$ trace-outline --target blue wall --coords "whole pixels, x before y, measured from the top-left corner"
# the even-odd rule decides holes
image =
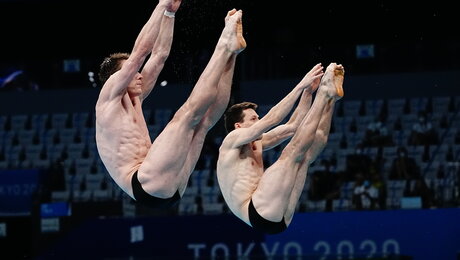
[[[356,212],[358,211],[326,213],[322,212],[296,214],[292,223],[286,231],[277,235],[264,235],[253,230],[233,215],[213,216],[177,216],[122,219],[99,219],[86,222],[60,241],[49,253],[48,258],[52,255],[57,259],[71,255],[78,258],[89,257],[150,257],[154,258],[160,256],[177,259],[191,259],[195,257],[206,259],[218,256],[278,256],[283,255],[329,257],[340,255],[360,257],[377,257],[385,255],[400,255],[411,256],[413,260],[442,260],[455,259],[460,250],[460,208],[419,210],[379,211]]]
[[[450,96],[460,96],[460,84],[458,79],[460,75],[460,71],[439,71],[437,72],[415,73],[385,74],[367,75],[345,75],[343,87],[345,93],[344,100],[369,99],[385,99],[411,97]],[[269,104],[276,103],[288,93],[302,78],[297,79],[272,81],[263,81],[241,82],[241,101],[252,101],[261,104]]]
[[[345,95],[344,100],[361,99],[365,98],[370,99],[438,96],[460,96],[460,84],[458,80],[460,71],[441,71],[439,72],[411,73],[366,75],[346,75],[344,86]],[[0,92],[0,115],[17,114],[75,112],[93,112],[99,92],[99,88],[81,89],[43,90],[36,92]],[[235,102],[252,101],[261,104],[274,104],[281,100],[300,80],[303,75],[299,75],[298,79],[259,81],[242,81],[235,91]],[[145,100],[144,109],[155,108],[177,108],[186,100],[193,86],[185,84],[169,84],[163,87],[158,85],[153,90],[150,97]]]
[[[0,170],[0,216],[26,216],[30,214],[32,210],[31,206],[35,194],[38,190],[41,176],[41,172],[39,170],[31,169],[16,169],[14,170]]]

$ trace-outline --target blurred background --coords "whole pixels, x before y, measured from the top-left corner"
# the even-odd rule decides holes
[[[336,2],[318,1],[301,4],[296,2],[269,4],[262,0],[246,1],[239,0],[207,1],[183,1],[177,17],[173,48],[163,75],[172,82],[193,82],[205,66],[223,27],[223,18],[228,10],[234,7],[244,11],[244,35],[249,46],[239,60],[241,71],[235,80],[272,79],[302,76],[309,67],[318,62],[328,63],[334,61],[347,64],[347,75],[437,70],[458,68],[459,41],[456,33],[454,7],[443,1],[424,3],[398,3],[391,1]],[[130,51],[137,35],[155,4],[150,1],[123,2],[117,3],[105,1],[96,3],[88,0],[66,2],[51,0],[1,0],[2,11],[0,28],[3,36],[1,46],[4,51],[1,61],[2,71],[14,68],[23,69],[42,88],[66,88],[87,86],[87,72],[97,70],[102,58],[115,51]],[[186,61],[193,62],[194,66],[190,66]]]
[[[221,196],[215,174],[217,151],[224,134],[222,121],[211,130],[186,192],[178,206],[166,211],[152,210],[135,204],[111,179],[100,159],[94,142],[94,106],[101,86],[96,76],[102,59],[114,52],[130,52],[136,37],[158,1],[108,1],[0,0],[0,142],[0,259],[221,259],[226,258],[273,259],[291,257],[298,259],[460,259],[460,210],[460,83],[460,45],[456,10],[451,2],[440,1],[411,3],[388,1],[299,1],[273,2],[257,0],[184,0],[177,14],[172,50],[154,90],[144,104],[144,114],[153,140],[187,97],[207,63],[223,28],[225,14],[232,8],[242,9],[244,33],[248,46],[238,57],[232,89],[231,103],[248,100],[260,104],[259,111],[261,117],[275,104],[319,61],[326,67],[332,61],[345,66],[344,98],[337,103],[327,147],[311,167],[292,225],[282,234],[269,236],[256,232],[232,215]],[[277,159],[283,145],[264,154],[264,162],[267,167]]]

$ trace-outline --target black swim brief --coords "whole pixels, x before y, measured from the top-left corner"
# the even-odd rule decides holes
[[[181,198],[178,190],[176,193],[172,196],[174,197],[164,199],[153,196],[147,193],[142,187],[137,177],[137,170],[133,175],[131,183],[132,183],[133,193],[135,199],[137,203],[140,203],[149,207],[156,208],[170,208],[176,205]]]
[[[252,227],[258,230],[268,234],[275,234],[280,233],[287,229],[287,225],[285,224],[284,217],[283,218],[280,222],[274,222],[267,220],[258,214],[253,204],[252,199],[251,200],[248,209],[250,223],[251,223]]]

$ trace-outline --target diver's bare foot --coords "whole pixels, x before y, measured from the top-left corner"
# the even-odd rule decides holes
[[[236,34],[237,32],[237,37],[239,48],[237,51],[237,53],[241,52],[242,51],[246,48],[247,45],[245,40],[243,36],[243,32],[242,17],[242,12],[240,9],[240,16],[238,20],[237,21],[237,29]]]
[[[328,97],[338,100],[344,96],[343,86],[344,76],[344,68],[341,64],[331,63],[326,69],[326,71],[324,75],[320,84]]]
[[[234,53],[238,54],[246,48],[246,42],[243,36],[242,15],[242,10],[231,9],[233,10],[228,11],[227,15],[225,18],[225,27],[223,30],[220,41],[222,41],[225,45],[228,50]]]

